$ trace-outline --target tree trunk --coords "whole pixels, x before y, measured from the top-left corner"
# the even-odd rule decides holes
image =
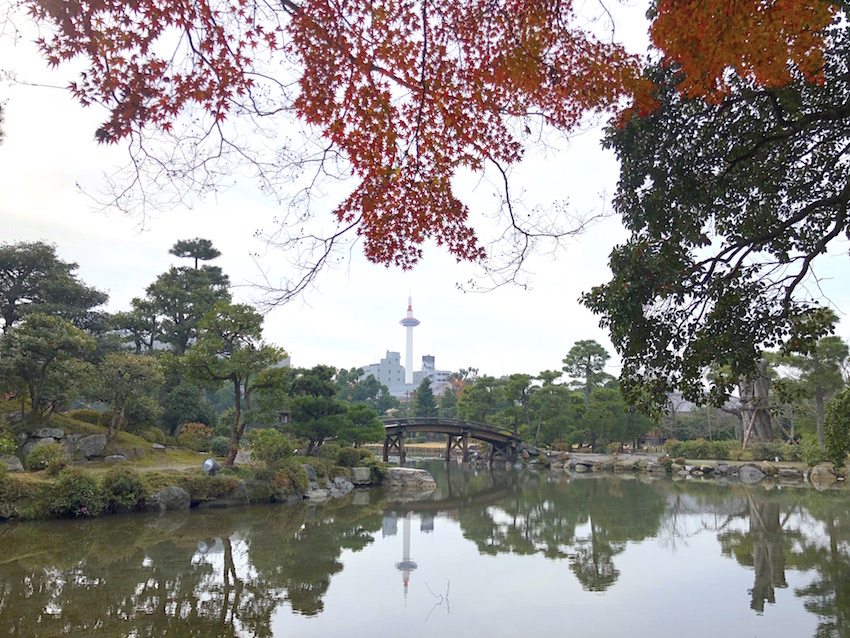
[[[817,386],[814,393],[816,405],[816,415],[817,435],[818,441],[821,447],[825,447],[824,418],[825,420],[824,395],[824,388]]]
[[[224,466],[230,468],[234,467],[240,439],[240,432],[239,425],[241,418],[241,385],[238,379],[233,379],[235,403],[234,410],[234,417],[231,428],[231,437],[229,454]]]
[[[770,381],[767,375],[767,361],[763,358],[757,363],[757,375],[753,378],[742,378],[739,384],[739,392],[741,403],[741,414],[744,431],[743,436],[743,447],[746,448],[749,440],[774,441],[769,402],[769,396]]]

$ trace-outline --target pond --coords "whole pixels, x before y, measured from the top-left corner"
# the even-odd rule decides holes
[[[426,500],[401,502],[378,490],[357,491],[346,499],[317,506],[267,506],[158,515],[133,515],[95,520],[26,523],[0,526],[0,636],[351,636],[534,636],[639,637],[694,633],[752,637],[850,636],[850,500],[847,492],[785,486],[718,485],[712,482],[520,472],[463,471],[459,465],[436,462],[427,465],[439,486]]]

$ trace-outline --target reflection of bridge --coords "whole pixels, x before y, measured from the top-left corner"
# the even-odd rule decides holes
[[[516,460],[518,447],[521,442],[519,436],[507,430],[498,428],[482,423],[452,419],[424,417],[402,418],[382,419],[386,432],[386,436],[383,449],[383,461],[387,461],[391,451],[398,453],[401,465],[405,464],[405,435],[409,433],[438,433],[447,435],[445,458],[448,462],[453,450],[459,450],[464,461],[469,460],[469,438],[485,442],[490,446],[489,462],[503,460],[512,462]]]

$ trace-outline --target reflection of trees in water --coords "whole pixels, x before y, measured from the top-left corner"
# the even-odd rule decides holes
[[[805,609],[819,617],[817,638],[850,637],[850,506],[845,492],[821,494],[812,490],[797,490],[793,492],[767,493],[756,488],[748,492],[746,516],[749,520],[749,531],[722,531],[718,535],[725,555],[733,556],[739,564],[753,568],[754,576],[750,606],[758,613],[764,613],[766,603],[776,603],[775,589],[787,587],[786,570],[791,569],[815,574],[812,583],[795,590],[795,595],[803,599]],[[811,526],[822,529],[822,534],[804,533]]]
[[[256,637],[271,636],[270,618],[277,607],[288,600],[295,612],[310,615],[319,613],[332,575],[342,569],[338,559],[342,549],[360,550],[373,540],[370,532],[380,529],[380,513],[375,507],[328,506],[316,515],[306,508],[264,508],[236,513],[195,514],[181,518],[131,518],[87,522],[83,524],[49,523],[0,528],[0,546],[13,548],[0,567],[0,635],[23,636],[72,634],[87,635],[123,635],[201,637],[236,636],[245,631]],[[198,551],[199,540],[215,548],[205,555]]]
[[[813,570],[816,576],[810,584],[797,590],[796,595],[802,598],[806,609],[819,617],[819,626],[816,634],[817,638],[850,637],[850,508],[845,491],[834,494],[812,494],[806,503],[809,515],[821,525],[825,538],[823,542],[809,538],[802,539],[800,552],[797,561],[800,568]]]
[[[572,569],[586,590],[603,591],[616,581],[619,574],[612,559],[625,549],[627,541],[637,541],[654,535],[666,507],[663,492],[643,486],[636,481],[613,478],[578,480],[570,482],[551,480],[545,475],[541,475],[520,490],[492,503],[466,508],[460,512],[459,521],[465,537],[475,543],[481,553],[541,554],[552,559],[569,559]]]

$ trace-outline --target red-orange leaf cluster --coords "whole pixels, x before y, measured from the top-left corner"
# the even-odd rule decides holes
[[[828,43],[826,29],[835,18],[837,7],[826,0],[658,0],[657,15],[650,30],[653,43],[664,52],[667,59],[682,66],[683,78],[680,88],[685,95],[717,101],[728,95],[729,85],[726,75],[730,70],[762,87],[779,86],[789,83],[794,72],[800,73],[810,81],[818,81],[823,63],[823,50]]]

